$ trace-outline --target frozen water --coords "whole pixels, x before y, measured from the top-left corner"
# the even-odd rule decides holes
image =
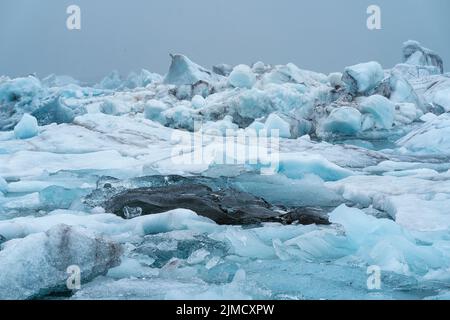
[[[273,113],[271,114],[270,114],[266,121],[264,126],[264,130],[271,136],[272,132],[277,133],[279,137],[284,138],[290,138],[291,136],[290,127],[289,123],[282,119],[281,117],[274,113]]]
[[[163,117],[163,112],[167,110],[168,108],[166,104],[165,103],[158,100],[150,100],[145,104],[144,108],[144,112],[145,118],[151,120],[156,121],[162,124],[165,124],[166,120],[164,116]]]
[[[395,111],[395,105],[385,97],[378,95],[374,95],[369,97],[363,98],[360,104],[360,108],[361,112],[370,114],[374,117],[376,127],[380,129],[391,129],[394,123]]]
[[[118,244],[102,238],[97,237],[84,230],[63,225],[57,225],[46,232],[36,233],[21,239],[12,240],[3,244],[3,249],[0,253],[0,282],[2,286],[0,293],[0,299],[28,299],[41,296],[56,291],[67,291],[66,282],[68,278],[67,268],[74,265],[80,267],[82,281],[87,281],[107,272],[108,269],[118,264],[120,260],[121,248]]]
[[[323,125],[323,130],[327,132],[335,133],[339,133],[351,135],[359,132],[361,128],[362,118],[361,113],[357,109],[350,107],[342,107],[331,110],[332,111],[326,120]]]
[[[312,155],[305,153],[301,153],[295,154],[281,154],[280,159],[279,172],[290,178],[301,178],[308,174],[314,174],[327,181],[339,180],[354,174],[351,170],[342,168],[319,155]]]
[[[397,144],[412,153],[423,155],[433,155],[446,157],[450,156],[450,115],[447,113],[430,120],[398,141]]]
[[[200,81],[211,82],[215,78],[212,74],[212,72],[198,65],[185,56],[180,54],[171,55],[172,61],[168,74],[164,77],[164,83],[168,84],[179,85],[192,85]]]
[[[38,123],[35,117],[32,116],[28,114],[24,114],[22,118],[18,124],[14,127],[14,134],[17,139],[28,139],[33,137],[37,135],[38,133]]]
[[[407,42],[404,47],[402,63],[386,71],[376,62],[358,64],[328,75],[300,69],[292,63],[274,66],[258,62],[250,66],[216,65],[211,72],[181,55],[172,55],[172,63],[165,77],[144,70],[122,77],[115,71],[92,88],[69,77],[51,75],[41,81],[33,76],[18,79],[0,78],[0,288],[0,298],[41,298],[71,295],[75,299],[234,299],[447,299],[450,280],[450,216],[450,125],[448,100],[450,77],[442,72],[443,63],[437,54],[415,42]],[[247,144],[239,140],[240,134],[264,140],[263,130],[279,129],[278,143],[259,150],[279,156],[270,175],[264,175],[267,162],[264,155],[259,164],[237,163],[243,152],[228,153],[222,143],[238,141],[238,148]],[[197,212],[179,208],[195,196],[204,203],[206,198],[234,219],[245,212],[270,213],[271,219],[239,222],[246,225],[219,225]],[[131,192],[148,197],[149,192],[160,197],[157,202],[173,210],[154,214],[138,203],[120,203],[121,196]],[[82,272],[82,289],[76,292],[66,292],[67,264],[79,264]],[[374,265],[381,268],[382,290],[370,291],[367,287],[367,268]],[[201,145],[214,154],[200,162],[182,160],[196,159],[192,142],[201,135]],[[201,185],[206,191],[202,198],[194,187]],[[220,156],[233,162],[225,165],[218,162]],[[107,206],[111,199],[119,201],[117,206]]]
[[[229,77],[229,84],[237,88],[252,88],[256,81],[256,77],[252,70],[249,66],[240,64],[242,65],[235,66]]]
[[[366,63],[359,64],[352,66],[346,68],[343,75],[342,80],[345,84],[350,92],[358,93],[363,94],[367,93],[374,88],[380,84],[384,77],[384,72],[380,64],[374,61]]]

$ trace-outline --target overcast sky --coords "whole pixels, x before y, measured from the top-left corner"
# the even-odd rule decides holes
[[[170,61],[168,53],[183,53],[206,68],[218,63],[247,64],[260,60],[273,64],[285,64],[291,61],[301,68],[324,72],[340,71],[347,65],[377,59],[386,69],[401,61],[401,44],[408,39],[414,39],[439,53],[444,60],[446,71],[450,62],[450,1],[444,0],[205,0],[0,0],[0,75],[18,76],[36,72],[40,77],[51,73],[71,75],[85,81],[96,81],[114,69],[118,70],[123,74],[144,68],[163,74],[167,71]],[[369,31],[366,26],[366,9],[371,4],[378,4],[382,10],[382,30]],[[71,4],[79,5],[82,13],[80,31],[69,31],[66,27],[66,7]]]

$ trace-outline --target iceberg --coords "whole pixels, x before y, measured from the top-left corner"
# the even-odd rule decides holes
[[[85,282],[105,273],[111,268],[119,264],[122,249],[120,245],[100,237],[96,237],[83,229],[73,228],[66,225],[58,225],[45,232],[33,234],[21,239],[12,240],[3,244],[3,248],[0,252],[0,282],[2,286],[0,293],[0,299],[28,299],[42,297],[53,292],[68,291],[66,284],[68,277],[67,269],[71,266],[77,266],[81,272],[81,281]]]
[[[47,125],[53,123],[61,124],[64,123],[70,123],[74,120],[75,116],[75,112],[70,108],[64,105],[61,98],[57,97],[47,102],[32,113],[32,114],[38,121],[39,125]]]
[[[345,68],[342,78],[342,80],[345,84],[347,88],[351,93],[358,94],[367,94],[372,90],[379,85],[384,78],[384,72],[380,64],[372,61],[373,62],[363,63],[359,64]]]
[[[172,62],[168,73],[164,79],[164,83],[169,84],[180,86],[183,85],[193,85],[200,81],[204,81],[210,84],[214,77],[212,72],[198,65],[185,56],[180,54],[171,55]]]
[[[36,118],[28,114],[24,114],[22,118],[19,122],[14,128],[14,133],[16,138],[19,139],[28,139],[33,137],[37,135],[38,133],[38,123]]]
[[[429,49],[422,47],[420,43],[416,41],[410,40],[403,44],[403,62],[407,64],[415,65],[420,66],[427,66],[434,67],[442,74],[444,71],[442,58],[434,52]]]

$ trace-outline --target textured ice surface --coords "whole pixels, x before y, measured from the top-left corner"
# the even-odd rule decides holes
[[[407,42],[403,50],[403,62],[386,71],[376,62],[358,64],[329,75],[303,70],[293,64],[269,65],[259,62],[251,67],[218,65],[209,70],[180,55],[174,55],[167,75],[163,77],[144,70],[124,78],[114,72],[92,88],[69,77],[52,75],[42,80],[32,76],[18,79],[0,78],[0,298],[44,298],[70,295],[76,299],[448,299],[450,260],[450,162],[449,75],[442,73],[442,58],[415,42]],[[154,215],[143,215],[140,206],[127,206],[127,220],[108,212],[104,202],[127,190],[183,185],[185,190],[195,182],[208,186],[212,197],[227,194],[233,189],[260,198],[293,224],[269,223],[247,226],[218,225],[194,212],[180,208]],[[264,175],[267,157],[257,164],[237,162],[244,154],[224,149],[224,143],[236,142],[236,150],[246,144],[239,136],[268,139],[264,130],[279,129],[279,143],[260,149],[279,156],[272,175]],[[82,287],[78,292],[64,293],[67,264],[78,264],[82,270]],[[380,267],[381,290],[368,290],[368,266]],[[211,153],[195,163],[196,150],[191,143],[201,135],[200,146]],[[331,224],[310,225],[312,216],[317,223],[331,220]],[[25,114],[34,115],[39,125],[31,123]],[[240,203],[231,197],[222,203]],[[225,164],[219,161],[221,157],[232,162]]]
[[[41,296],[56,291],[67,291],[66,282],[68,278],[67,268],[75,265],[80,268],[82,281],[87,281],[107,272],[108,269],[120,263],[121,246],[108,240],[94,236],[84,230],[60,224],[44,232],[34,233],[22,239],[16,239],[2,244],[3,248],[0,252],[0,283],[2,284],[0,292],[0,299],[27,299]]]

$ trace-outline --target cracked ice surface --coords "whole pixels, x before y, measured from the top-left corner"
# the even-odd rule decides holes
[[[167,75],[162,76],[143,70],[123,78],[115,71],[97,85],[87,86],[69,77],[50,76],[42,80],[32,77],[13,79],[0,76],[0,299],[61,297],[80,299],[447,299],[450,280],[450,165],[449,74],[443,74],[443,62],[437,54],[413,41],[404,44],[402,63],[385,70],[376,62],[356,63],[341,72],[326,75],[300,69],[292,64],[273,66],[259,62],[251,66],[216,65],[210,71],[182,55],[174,55]],[[253,145],[242,137],[273,138],[271,129],[279,130],[279,142],[266,147],[266,156],[276,154],[277,164],[268,176],[266,163],[239,163],[242,154],[222,148],[224,143],[237,141],[237,148]],[[72,292],[66,290],[66,268],[75,264],[82,270],[82,289]],[[367,267],[380,267],[382,289],[373,291],[367,288]],[[199,161],[192,161],[197,155],[192,143],[201,135],[200,146],[209,152]],[[240,222],[229,226],[218,221],[215,209],[232,218]],[[164,212],[160,208],[173,208],[173,203],[188,206]],[[124,212],[107,212],[110,203]]]

